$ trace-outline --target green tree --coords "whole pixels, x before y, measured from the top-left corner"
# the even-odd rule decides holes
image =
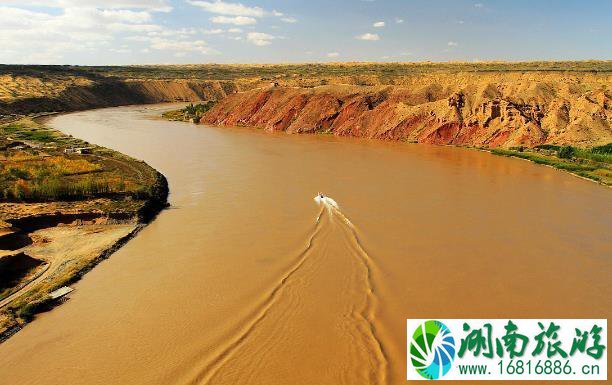
[[[565,147],[561,147],[558,151],[558,154],[559,158],[570,159],[575,156],[575,151],[573,147],[571,146],[563,146]]]

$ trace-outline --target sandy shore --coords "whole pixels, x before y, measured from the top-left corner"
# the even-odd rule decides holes
[[[106,258],[133,236],[143,226],[136,223],[126,223],[124,224],[102,224],[64,225],[38,230],[28,234],[32,243],[19,249],[11,251],[2,251],[2,258],[19,255],[28,260],[40,261],[38,265],[26,274],[15,287],[0,300],[0,310],[3,314],[0,329],[0,340],[4,340],[14,333],[15,328],[21,328],[25,323],[17,319],[16,312],[28,303],[45,300],[48,293],[56,288],[76,281],[87,271],[102,260]]]

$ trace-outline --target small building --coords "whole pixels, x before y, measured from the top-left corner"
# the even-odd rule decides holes
[[[65,154],[91,154],[92,152],[92,148],[90,147],[79,147],[75,148],[66,148],[64,151]]]
[[[279,87],[279,83],[278,81],[274,81],[270,83],[270,87],[274,88]]]

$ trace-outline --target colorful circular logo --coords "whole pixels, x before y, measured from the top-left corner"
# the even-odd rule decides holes
[[[448,327],[441,322],[433,320],[429,320],[421,324],[415,331],[410,342],[410,357],[412,364],[418,373],[424,378],[435,380],[445,375],[450,369],[455,356],[456,349],[454,339]]]

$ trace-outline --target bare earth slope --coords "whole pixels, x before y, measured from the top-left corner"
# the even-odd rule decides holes
[[[13,115],[55,111],[70,111],[109,106],[177,101],[222,101],[202,121],[209,124],[244,125],[291,132],[325,132],[340,135],[442,144],[473,145],[491,147],[532,146],[545,143],[587,147],[611,142],[612,61],[582,61],[578,62],[470,63],[356,63],[249,65],[197,65],[98,67],[56,66],[0,66],[0,118]]]
[[[232,82],[176,80],[129,80],[103,79],[94,83],[84,83],[82,78],[79,82],[65,81],[54,82],[53,86],[58,88],[45,88],[49,83],[41,84],[41,89],[33,88],[31,93],[38,96],[27,96],[13,100],[0,100],[0,115],[23,114],[57,111],[69,111],[134,104],[143,104],[180,101],[218,100],[230,93],[237,92]],[[37,79],[19,77],[11,81],[21,81],[29,87],[36,87]],[[49,90],[49,94],[37,95],[40,91],[45,92]],[[2,86],[2,80],[0,76],[0,89]]]
[[[585,147],[612,142],[612,106],[611,95],[612,75],[607,74],[534,72],[530,73],[462,73],[432,73],[404,77],[387,86],[329,85],[310,88],[271,86],[234,94],[222,100],[202,118],[202,123],[235,126],[251,126],[275,131],[332,133],[336,135],[410,141],[424,143],[465,145],[490,147],[533,146],[541,144],[564,144]]]

